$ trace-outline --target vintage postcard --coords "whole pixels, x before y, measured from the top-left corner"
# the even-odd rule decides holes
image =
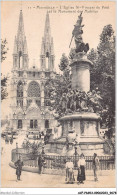
[[[1,114],[1,188],[79,188],[115,188],[115,175],[116,171],[115,160],[115,58],[115,7],[115,2],[109,1],[46,1],[1,1]]]

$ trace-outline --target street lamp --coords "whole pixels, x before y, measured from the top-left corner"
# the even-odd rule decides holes
[[[77,150],[77,146],[78,145],[74,144],[75,154],[75,163],[74,167],[77,168],[77,154],[78,156]]]
[[[42,154],[45,154],[44,150],[44,146],[42,146]]]
[[[18,143],[16,141],[16,156],[18,160]]]

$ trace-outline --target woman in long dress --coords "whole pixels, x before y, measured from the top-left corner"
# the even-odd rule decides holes
[[[73,169],[74,167],[73,163],[71,159],[68,159],[67,163],[66,161],[66,179],[64,179],[68,182],[66,183],[74,183],[75,179],[74,178],[74,173]]]
[[[81,153],[80,158],[78,162],[78,173],[77,178],[78,184],[83,183],[84,183],[85,179],[86,179],[85,172],[85,166],[86,164],[84,154],[82,154]]]

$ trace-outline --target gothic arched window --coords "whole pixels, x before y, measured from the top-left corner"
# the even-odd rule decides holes
[[[40,97],[40,88],[38,83],[34,81],[33,81],[29,84],[28,91],[28,97]]]
[[[23,83],[20,81],[19,80],[17,87],[17,97],[23,97]]]

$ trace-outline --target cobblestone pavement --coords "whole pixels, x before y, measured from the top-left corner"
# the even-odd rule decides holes
[[[6,146],[4,140],[2,140],[2,146],[3,148],[1,162],[2,167],[1,172],[1,181],[2,187],[8,188],[19,188],[26,187],[44,188],[48,187],[53,188],[51,187],[57,188],[61,187],[62,188],[69,188],[67,187],[74,188],[114,188],[115,186],[115,170],[110,170],[106,171],[106,174],[100,174],[99,176],[99,180],[98,182],[94,182],[94,180],[93,176],[87,176],[86,174],[86,181],[82,184],[78,185],[76,181],[75,180],[74,184],[67,184],[65,181],[65,176],[57,175],[49,175],[45,174],[39,175],[38,173],[34,173],[28,172],[23,171],[21,177],[21,181],[17,181],[16,178],[15,169],[11,168],[9,165],[9,163],[11,159],[11,150],[16,147],[16,142],[20,143],[23,139],[21,135],[17,141],[16,139],[12,145],[8,144]],[[76,175],[75,178],[76,180]]]

